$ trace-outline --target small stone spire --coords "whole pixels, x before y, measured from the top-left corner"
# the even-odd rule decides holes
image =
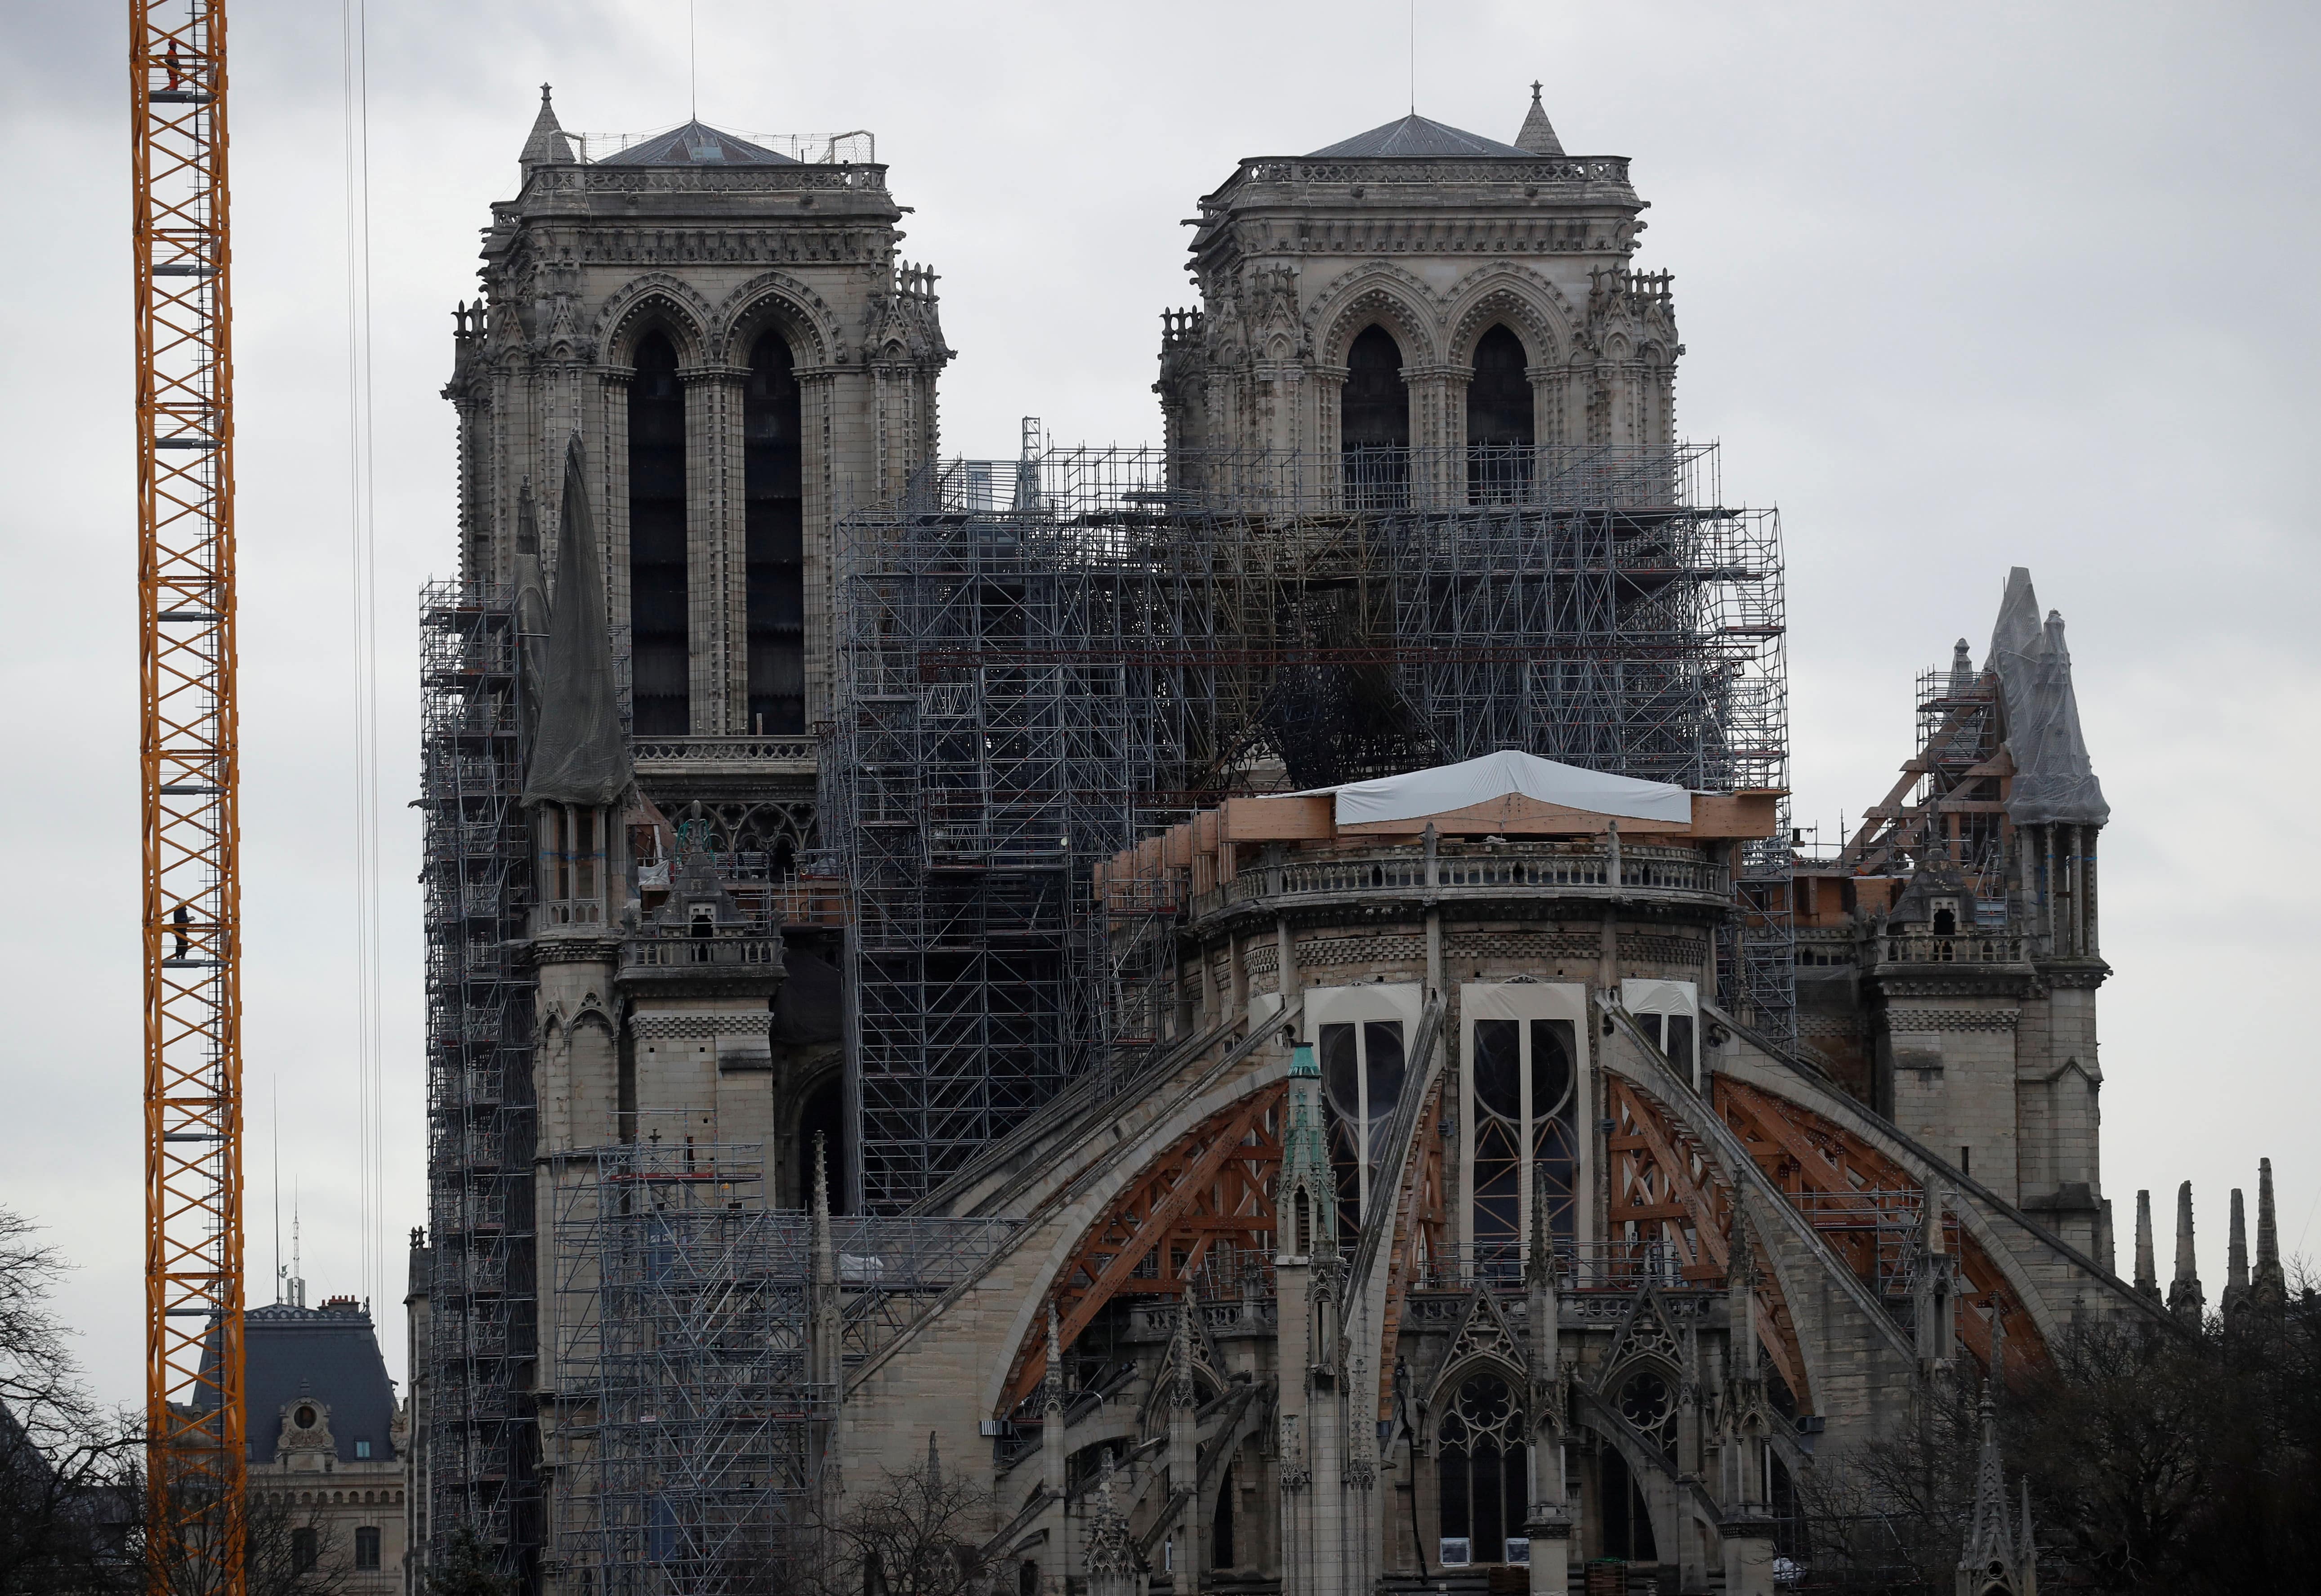
[[[1194,1374],[1194,1315],[1196,1310],[1193,1291],[1188,1283],[1181,1300],[1174,1337],[1171,1400],[1174,1408],[1193,1410],[1197,1404],[1197,1390]]]
[[[542,83],[541,106],[520,158],[520,163],[527,175],[537,167],[551,164],[571,164],[576,159],[570,141],[561,129],[552,105],[550,84]]]
[[[942,1467],[935,1431],[930,1430],[925,1468],[927,1492],[931,1499],[940,1492],[942,1483]]]
[[[1543,108],[1541,97],[1543,84],[1535,80],[1532,86],[1532,103],[1515,142],[1516,147],[1533,155],[1561,158],[1565,151]]]
[[[2228,1319],[2244,1303],[2249,1292],[2250,1280],[2243,1189],[2234,1187],[2230,1193],[2230,1212],[2228,1239],[2227,1282],[2220,1301],[2220,1310]]]
[[[2157,1301],[2160,1295],[2156,1274],[2156,1265],[2151,1210],[2151,1193],[2148,1189],[2137,1192],[2134,1289]]]
[[[2205,1299],[2197,1273],[2191,1185],[2189,1180],[2179,1185],[2175,1272],[2166,1301],[2171,1312],[2191,1326],[2198,1327],[2204,1315]]]
[[[2269,1157],[2260,1162],[2256,1254],[2250,1288],[2250,1304],[2275,1316],[2285,1310],[2287,1296],[2285,1278],[2280,1255],[2272,1171]]]
[[[1980,1444],[1973,1502],[1959,1569],[1979,1582],[1971,1588],[1982,1591],[1990,1589],[1984,1582],[1995,1573],[2002,1576],[2016,1563],[2016,1548],[2007,1510],[1991,1382],[1987,1381],[1980,1403]]]

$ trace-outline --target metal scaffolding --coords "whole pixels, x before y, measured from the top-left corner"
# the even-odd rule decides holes
[[[1340,457],[1182,455],[1151,449],[1051,450],[1005,462],[957,461],[922,473],[899,504],[842,520],[837,554],[836,714],[820,808],[853,911],[848,953],[861,1208],[905,1210],[1079,1073],[1163,1038],[1173,905],[1156,891],[1144,915],[1117,912],[1139,895],[1115,884],[1109,926],[1094,912],[1093,864],[1231,793],[1325,784],[1516,748],[1588,766],[1716,791],[1785,787],[1787,725],[1780,541],[1776,514],[1722,506],[1713,448],[1671,452],[1529,449],[1364,452]],[[1793,1003],[1785,836],[1744,855],[1725,950],[1738,1003],[1763,1028],[1786,1039]]]
[[[1021,1220],[835,1220],[822,1278],[835,1288],[834,1319],[816,1328],[814,1222],[808,1213],[767,1208],[760,1147],[663,1142],[650,1133],[644,1140],[579,1152],[560,1160],[556,1246],[557,1385],[570,1456],[560,1559],[600,1596],[717,1596],[767,1589],[778,1565],[804,1550],[839,1395],[833,1374],[880,1349],[954,1286],[980,1270]],[[817,1357],[815,1337],[834,1331],[839,1356]]]
[[[532,1169],[534,1125],[530,1061],[533,977],[516,954],[526,930],[528,837],[521,807],[521,677],[514,594],[443,583],[423,589],[422,798],[427,950],[428,1172],[432,1239],[430,1522],[439,1541],[457,1525],[471,1526],[488,1544],[511,1548],[512,1572],[527,1572],[540,1544],[534,1422],[520,1373],[536,1347]]]

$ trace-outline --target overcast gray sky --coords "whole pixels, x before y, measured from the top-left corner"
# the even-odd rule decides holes
[[[1980,655],[2011,563],[2068,619],[2088,736],[2116,816],[2105,838],[2104,1171],[2125,1246],[2135,1188],[2195,1181],[2209,1297],[2223,1285],[2226,1189],[2277,1160],[2285,1242],[2321,1253],[2312,1001],[2317,699],[2314,282],[2319,12],[2295,5],[1419,5],[1415,94],[1424,114],[1511,139],[1536,76],[1567,149],[1627,155],[1652,211],[1640,265],[1677,274],[1682,428],[1723,441],[1725,501],[1779,505],[1787,531],[1798,819],[1825,827],[1880,797],[1909,748],[1911,676],[1968,635]],[[943,273],[946,449],[1009,455],[1024,413],[1066,441],[1155,439],[1156,313],[1189,301],[1179,221],[1246,155],[1305,152],[1402,113],[1414,70],[1402,2],[813,5],[699,0],[699,113],[732,129],[819,133],[870,128],[909,218],[906,253]],[[137,830],[125,6],[0,4],[0,211],[13,242],[0,257],[0,680],[14,911],[0,918],[0,1201],[44,1220],[79,1265],[63,1297],[106,1395],[140,1390]],[[252,1300],[270,1294],[269,1095],[279,1089],[282,1184],[299,1183],[311,1297],[357,1289],[348,473],[339,7],[232,0]],[[388,1288],[399,1293],[402,1234],[423,1218],[413,592],[454,562],[449,310],[473,289],[477,231],[505,195],[544,79],[569,130],[668,126],[688,110],[683,0],[411,0],[369,8],[385,801]],[[402,1374],[400,1312],[383,1338]]]

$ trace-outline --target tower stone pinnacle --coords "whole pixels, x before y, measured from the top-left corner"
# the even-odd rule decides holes
[[[2156,1265],[2149,1190],[2141,1190],[2137,1192],[2135,1256],[2134,1284],[2136,1290],[2156,1301],[2160,1295],[2156,1275]]]
[[[2179,1185],[2175,1273],[2168,1295],[2169,1310],[2190,1325],[2198,1326],[2205,1311],[2205,1299],[2197,1273],[2191,1185],[2189,1180]]]
[[[1533,93],[1532,103],[1515,142],[1515,147],[1530,154],[1552,157],[1562,157],[1565,151],[1543,108],[1541,97],[1543,85],[1535,80],[1531,86]]]
[[[520,157],[520,162],[527,173],[538,166],[549,164],[568,164],[574,160],[575,153],[569,140],[561,129],[552,104],[550,84],[542,83],[541,106]]]

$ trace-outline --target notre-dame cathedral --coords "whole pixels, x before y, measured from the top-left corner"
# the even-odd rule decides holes
[[[2074,1323],[2200,1310],[2197,1280],[2121,1279],[2098,1152],[2099,838],[2108,812],[2082,739],[2062,621],[2012,573],[1985,649],[1963,642],[1917,684],[1918,742],[1855,835],[1811,851],[1788,828],[1779,524],[1724,504],[1676,423],[1673,280],[1636,266],[1644,208],[1624,158],[1567,155],[1536,92],[1507,143],[1412,115],[1304,154],[1245,159],[1197,204],[1197,307],[1163,313],[1153,450],[947,461],[937,422],[946,345],[932,271],[898,258],[903,208],[866,143],[754,141],[701,124],[605,148],[565,132],[543,90],[514,198],[493,205],[478,299],[455,314],[459,566],[424,601],[431,1215],[412,1255],[411,1545],[439,1558],[471,1530],[526,1591],[568,1596],[765,1590],[851,1547],[851,1586],[890,1588],[861,1527],[933,1514],[943,1565],[978,1589],[1011,1592],[1776,1590],[1812,1462],[1895,1424],[1925,1381],[2026,1371]],[[2002,1494],[1972,1562],[1976,1591],[2036,1583]],[[2269,1222],[2237,1308],[2280,1299]]]

